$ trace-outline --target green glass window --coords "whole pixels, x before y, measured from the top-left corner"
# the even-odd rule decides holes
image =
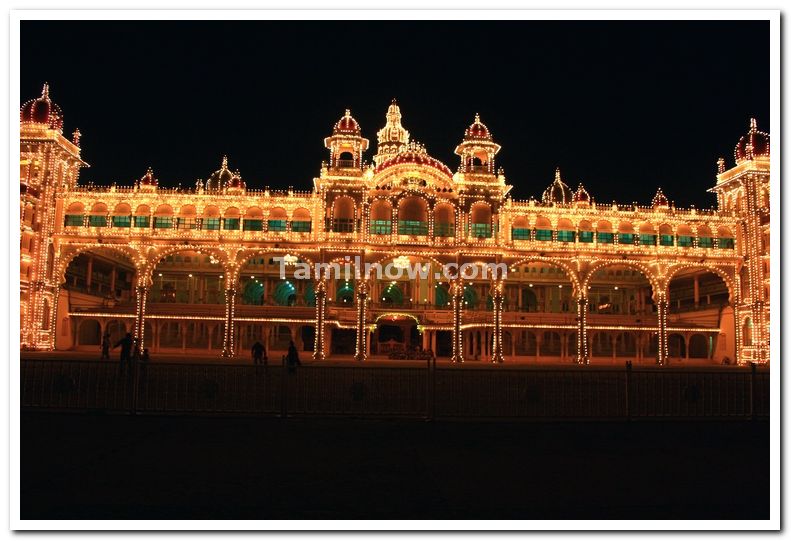
[[[535,236],[536,240],[541,241],[552,241],[552,230],[537,229],[535,232]]]
[[[679,235],[678,237],[677,235],[677,245],[681,247],[692,247],[693,245],[693,238],[694,237],[690,236]]]
[[[711,237],[700,237],[698,240],[698,246],[702,248],[713,248],[713,238]]]
[[[268,220],[267,223],[268,231],[285,232],[287,228],[287,220],[283,219],[276,220]]]
[[[575,236],[575,231],[565,230],[559,230],[557,233],[557,240],[563,242],[574,242]]]
[[[491,224],[485,223],[471,223],[470,226],[470,233],[472,237],[479,238],[492,238],[492,231]]]
[[[192,229],[198,229],[198,222],[196,218],[188,218],[178,217],[176,223],[177,229],[185,229],[183,230]]]
[[[718,240],[718,245],[720,249],[734,249],[735,247],[735,240],[732,238],[726,238],[720,237]]]
[[[641,245],[652,246],[656,245],[656,235],[650,234],[641,233],[639,236],[639,241]]]
[[[240,218],[223,218],[223,228],[226,230],[240,230]]]
[[[413,220],[399,220],[398,225],[398,234],[403,235],[427,235],[428,231],[428,225],[426,222]]]
[[[155,216],[153,226],[156,229],[163,228],[165,229],[173,227],[173,218],[169,216]]]
[[[591,231],[580,231],[578,236],[579,242],[588,243],[592,243],[593,241],[593,232]]]
[[[215,217],[213,218],[205,218],[202,225],[204,230],[220,230],[220,218]]]
[[[84,219],[84,215],[66,215],[64,223],[65,226],[82,226]]]
[[[292,221],[291,224],[292,231],[296,232],[305,233],[311,232],[312,228],[312,221]]]
[[[434,237],[453,237],[455,234],[455,224],[451,223],[445,223],[435,222],[434,227]]]
[[[371,220],[370,225],[370,234],[385,235],[390,234],[392,229],[391,220]]]
[[[90,215],[88,223],[90,227],[107,227],[107,217],[100,215]]]
[[[673,243],[674,238],[673,235],[669,235],[663,234],[659,236],[659,240],[660,246],[673,246],[674,242]]]
[[[263,231],[263,220],[259,219],[249,219],[245,218],[243,222],[243,231]]]
[[[112,227],[131,227],[131,216],[112,216]]]
[[[350,218],[349,219],[339,218],[334,218],[332,226],[332,231],[337,232],[342,232],[346,233],[350,232],[354,232],[355,228],[354,219]]]
[[[597,232],[597,237],[598,243],[603,243],[605,244],[614,242],[614,234],[610,232]]]
[[[530,240],[530,228],[512,228],[512,238],[515,240]]]
[[[148,228],[150,225],[150,216],[134,216],[134,227],[139,228]]]
[[[631,233],[619,233],[618,238],[619,245],[620,244],[634,244],[635,235]]]

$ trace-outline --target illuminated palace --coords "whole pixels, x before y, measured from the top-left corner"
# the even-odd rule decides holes
[[[80,132],[64,137],[64,117],[45,86],[41,96],[24,104],[20,112],[21,345],[23,349],[91,351],[96,355],[104,332],[114,340],[129,331],[152,353],[248,357],[252,343],[262,341],[271,353],[285,350],[290,340],[313,360],[382,358],[423,349],[455,362],[659,363],[767,363],[769,358],[769,135],[758,130],[754,119],[735,147],[735,163],[720,159],[713,188],[718,210],[678,209],[660,190],[647,205],[598,203],[583,186],[571,189],[558,170],[540,200],[516,200],[496,159],[500,146],[477,114],[455,149],[460,161],[455,173],[412,139],[395,101],[389,106],[371,163],[363,160],[370,143],[348,109],[324,140],[329,155],[309,191],[252,189],[226,158],[218,159],[219,169],[190,189],[161,187],[152,168],[128,186],[80,184]],[[294,263],[345,262],[358,256],[360,261],[408,263],[431,269],[427,276],[380,279],[362,276],[296,279]],[[508,277],[438,280],[434,271],[446,263],[507,263]],[[282,257],[291,263],[284,278],[279,275]]]

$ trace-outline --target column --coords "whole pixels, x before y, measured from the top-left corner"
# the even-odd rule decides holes
[[[662,294],[655,300],[657,308],[657,329],[658,339],[657,360],[657,364],[662,365],[666,364],[668,354],[667,339],[667,322],[668,302],[665,294]]]
[[[577,353],[576,362],[579,364],[590,364],[588,348],[587,321],[588,305],[587,299],[583,297],[577,299]]]
[[[694,302],[694,306],[696,309],[699,308],[700,301],[699,280],[699,275],[695,275],[693,281]]]
[[[234,318],[236,289],[232,288],[226,287],[225,292],[225,324],[222,357],[233,357],[235,350],[235,339]],[[229,284],[233,283],[230,279],[225,283]]]
[[[327,284],[326,280],[321,279],[314,284],[314,288],[316,300],[316,325],[314,341],[314,351],[313,356],[315,361],[322,361],[326,358],[325,351],[325,323],[326,306]]]
[[[430,331],[431,335],[431,349],[434,355],[437,356],[437,331]]]
[[[690,353],[689,352],[690,339],[691,337],[690,333],[685,333],[684,337],[685,343],[685,360],[689,360]]]
[[[430,347],[430,339],[429,332],[431,332],[427,330],[423,330],[422,335],[422,347],[424,351],[429,349]]]
[[[453,319],[452,342],[452,362],[457,363],[464,362],[464,354],[463,349],[464,345],[461,327],[462,317],[463,295],[463,282],[459,279],[455,279],[450,284],[449,291],[452,296]]]
[[[111,270],[110,283],[110,291],[113,297],[114,299],[115,297],[115,290],[117,273],[117,269],[115,265],[114,264]]]
[[[368,296],[369,288],[369,282],[363,278],[357,281],[357,323],[356,336],[355,361],[365,361],[367,358],[367,344],[368,340],[367,317]]]
[[[612,355],[613,363],[615,363],[617,355],[617,334],[613,334],[611,337],[612,351]]]
[[[502,363],[504,359],[502,331],[502,318],[505,282],[501,279],[494,282],[492,289],[493,309],[493,334],[491,350],[491,363]]]
[[[87,264],[86,281],[86,288],[89,293],[92,280],[93,255],[89,255]]]
[[[139,285],[136,289],[136,313],[134,335],[141,350],[144,348],[144,342],[145,320],[144,322],[146,304],[147,302],[148,288]]]

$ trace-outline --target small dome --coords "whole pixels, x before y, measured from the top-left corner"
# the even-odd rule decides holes
[[[751,118],[749,130],[747,134],[741,137],[735,148],[734,153],[736,162],[739,163],[744,160],[751,160],[757,157],[769,157],[770,153],[770,143],[769,134],[764,132],[758,131],[756,119]]]
[[[62,132],[63,126],[63,115],[60,107],[49,98],[49,90],[48,85],[46,82],[43,87],[41,97],[26,102],[20,109],[20,120],[21,124],[38,124]]]
[[[240,175],[238,171],[236,171],[226,185],[226,189],[229,191],[244,191],[246,188],[246,183],[242,180]]]
[[[465,130],[465,139],[483,139],[491,141],[492,137],[486,125],[481,122],[478,114],[476,113],[474,122]]]
[[[652,205],[655,209],[658,208],[669,208],[669,203],[667,198],[660,187],[657,191],[655,195],[652,200]]]
[[[579,204],[588,204],[591,202],[591,198],[589,194],[582,184],[579,184],[577,189],[573,195],[573,202]]]
[[[221,167],[210,176],[206,183],[206,190],[221,190],[230,182],[233,177],[233,173],[228,168],[228,163],[227,158],[225,155],[222,160]]]
[[[415,142],[411,142],[405,150],[386,160],[376,167],[373,172],[378,173],[389,167],[404,164],[411,164],[426,165],[434,168],[452,178],[452,172],[447,166],[440,161],[430,156],[426,151],[425,147]]]
[[[145,174],[139,180],[139,187],[154,187],[158,186],[158,180],[154,177],[153,171],[151,167],[149,167]]]
[[[333,126],[333,135],[340,135],[338,134],[361,136],[361,129],[358,122],[351,115],[349,109],[346,109],[344,116]]]
[[[555,203],[560,204],[567,204],[571,202],[573,198],[573,193],[566,183],[562,181],[559,168],[556,169],[554,182],[543,192],[542,201],[545,204],[551,204]]]

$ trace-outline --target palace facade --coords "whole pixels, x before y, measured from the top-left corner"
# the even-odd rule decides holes
[[[24,104],[20,112],[21,348],[97,351],[105,331],[115,340],[130,331],[153,353],[248,357],[251,344],[262,340],[271,352],[285,350],[290,340],[318,361],[334,357],[364,360],[421,348],[455,361],[592,363],[767,363],[769,359],[769,135],[758,130],[754,119],[735,147],[734,163],[719,159],[715,186],[717,211],[676,208],[659,189],[649,205],[597,203],[583,186],[571,189],[558,170],[540,200],[516,200],[496,160],[500,147],[477,114],[455,150],[460,162],[455,173],[411,139],[395,100],[388,108],[372,163],[363,161],[370,144],[347,109],[324,142],[329,154],[310,190],[251,189],[225,157],[216,171],[190,189],[161,187],[152,168],[129,186],[80,184],[80,132],[64,137],[64,118],[45,85],[41,96]],[[371,277],[296,279],[292,266],[280,277],[280,261],[284,256],[288,262],[406,262],[430,269],[427,277],[376,279]],[[508,277],[442,280],[433,275],[443,264],[507,263]]]

